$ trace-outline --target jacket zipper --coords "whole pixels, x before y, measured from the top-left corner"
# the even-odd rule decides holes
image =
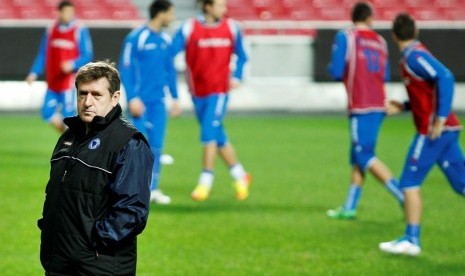
[[[65,170],[62,178],[61,181],[62,185],[64,183],[67,172],[67,170]]]

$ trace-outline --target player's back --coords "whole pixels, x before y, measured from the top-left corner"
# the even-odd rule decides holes
[[[349,96],[349,108],[352,113],[362,113],[375,110],[383,111],[385,98],[384,83],[386,78],[388,63],[388,53],[385,40],[378,34],[374,31],[368,28],[353,28],[345,31],[347,39],[346,67],[343,79]]]

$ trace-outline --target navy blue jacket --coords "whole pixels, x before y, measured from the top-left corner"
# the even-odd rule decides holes
[[[60,138],[52,155],[51,162],[50,180],[47,185],[42,219],[38,223],[41,233],[41,262],[47,273],[98,275],[135,274],[136,265],[136,237],[145,227],[148,218],[151,174],[153,163],[153,157],[147,142],[141,133],[121,117],[121,108],[118,104],[105,118],[96,116],[90,126],[90,131],[86,134],[86,126],[78,117],[66,118],[65,123],[70,127]]]

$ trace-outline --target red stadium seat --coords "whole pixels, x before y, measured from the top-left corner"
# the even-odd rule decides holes
[[[19,17],[19,15],[16,9],[10,6],[4,5],[2,6],[0,6],[0,19],[14,19]]]
[[[280,3],[283,7],[294,9],[301,8],[306,8],[311,7],[311,1],[305,0],[281,0]]]
[[[431,0],[405,0],[404,3],[404,5],[408,7],[423,8],[428,8],[432,10],[433,10],[432,5],[433,4]]]
[[[259,18],[258,13],[254,8],[246,7],[248,6],[241,7],[229,6],[227,16],[231,17],[238,20],[258,20]]]
[[[327,20],[346,20],[350,19],[350,12],[347,8],[341,7],[333,7],[331,8],[323,8],[319,10],[320,15],[322,19]]]
[[[349,7],[353,5],[354,4],[350,1],[332,0],[312,0],[312,6],[316,8],[332,8]]]
[[[132,6],[134,7],[131,1],[129,0],[105,0],[101,2],[103,2],[108,6]]]
[[[62,0],[42,0],[42,3],[47,6],[50,7],[57,7],[58,5],[61,1]]]
[[[37,5],[37,1],[35,0],[11,0],[12,5],[17,7],[28,6],[35,6]]]
[[[374,5],[375,9],[380,8],[385,8],[383,7],[390,8],[397,8],[404,7],[404,1],[402,0],[376,0],[371,3]]]
[[[112,19],[121,20],[136,20],[141,19],[141,18],[138,11],[133,7],[129,7],[122,9],[117,7],[117,8],[112,9],[111,13],[111,17]]]
[[[457,0],[436,0],[434,1],[434,5],[435,7],[446,8],[454,8],[463,9],[465,4],[465,1]]]
[[[290,19],[295,20],[320,20],[322,19],[320,13],[312,9],[308,9],[304,10],[303,9],[301,10],[293,10],[290,14]]]
[[[390,21],[394,19],[396,15],[402,12],[407,12],[407,9],[400,6],[398,7],[391,7],[379,8],[375,10],[375,16],[376,20],[385,20]]]
[[[455,9],[450,10],[446,10],[444,13],[445,18],[448,20],[465,20],[465,11],[463,7],[461,10]]]
[[[444,20],[446,19],[441,9],[421,8],[416,7],[418,8],[411,8],[410,7],[409,12],[415,20]]]
[[[109,9],[91,8],[86,8],[76,9],[76,14],[79,19],[90,20],[112,19],[112,15]]]
[[[51,9],[44,6],[24,6],[22,7],[18,7],[17,9],[18,13],[18,17],[22,19],[54,19],[55,17],[54,9]]]
[[[228,2],[229,8],[228,15],[239,20],[255,20],[257,16],[262,20],[349,20],[350,16],[350,10],[355,1],[353,0],[273,0],[236,0]],[[391,20],[400,12],[408,12],[414,16],[417,20],[465,20],[465,0],[370,0],[375,9],[375,16],[377,20]]]

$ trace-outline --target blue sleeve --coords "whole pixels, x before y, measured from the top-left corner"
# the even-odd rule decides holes
[[[80,30],[79,51],[79,57],[75,60],[74,61],[74,70],[77,70],[84,65],[90,62],[93,58],[93,49],[92,42],[89,30],[86,28],[81,28]]]
[[[421,52],[419,51],[410,55],[407,61],[408,65],[415,74],[428,81],[436,83],[437,97],[437,110],[436,115],[439,117],[447,117],[451,111],[454,91],[454,77],[450,70],[430,54],[426,52]]]
[[[235,43],[234,52],[237,58],[235,71],[233,75],[233,77],[239,80],[242,80],[243,73],[243,69],[244,65],[247,61],[247,55],[245,51],[243,41],[243,37],[241,32],[238,26],[237,25],[236,39]]]
[[[174,64],[174,57],[172,44],[170,49],[169,53],[166,59],[167,64],[166,64],[168,76],[168,85],[172,99],[178,99],[177,82],[177,73]]]
[[[328,72],[334,80],[338,80],[338,81],[342,80],[345,72],[346,62],[345,58],[347,49],[347,39],[344,31],[339,31],[336,35],[332,46],[331,61],[328,67]]]
[[[137,53],[136,44],[132,34],[129,34],[126,38],[123,45],[123,50],[120,57],[119,64],[119,69],[121,80],[125,90],[127,101],[128,103],[134,98],[138,97],[135,87],[136,83],[136,73],[138,69]]]
[[[47,44],[48,38],[48,33],[46,32],[43,36],[40,43],[38,52],[35,59],[30,71],[38,76],[42,75],[43,74],[45,69],[46,51]]]
[[[102,220],[95,222],[94,231],[97,250],[100,248],[108,248],[115,245],[122,240],[128,237],[133,237],[141,233],[145,226],[148,219],[150,204],[150,186],[152,170],[154,159],[153,155],[148,145],[140,139],[136,138],[132,138],[121,151],[117,156],[116,165],[114,171],[114,179],[108,184],[111,201],[111,209]]]
[[[177,31],[174,36],[173,41],[172,47],[173,57],[177,55],[180,52],[185,50],[186,44],[185,38],[183,32],[183,26],[181,26]]]

